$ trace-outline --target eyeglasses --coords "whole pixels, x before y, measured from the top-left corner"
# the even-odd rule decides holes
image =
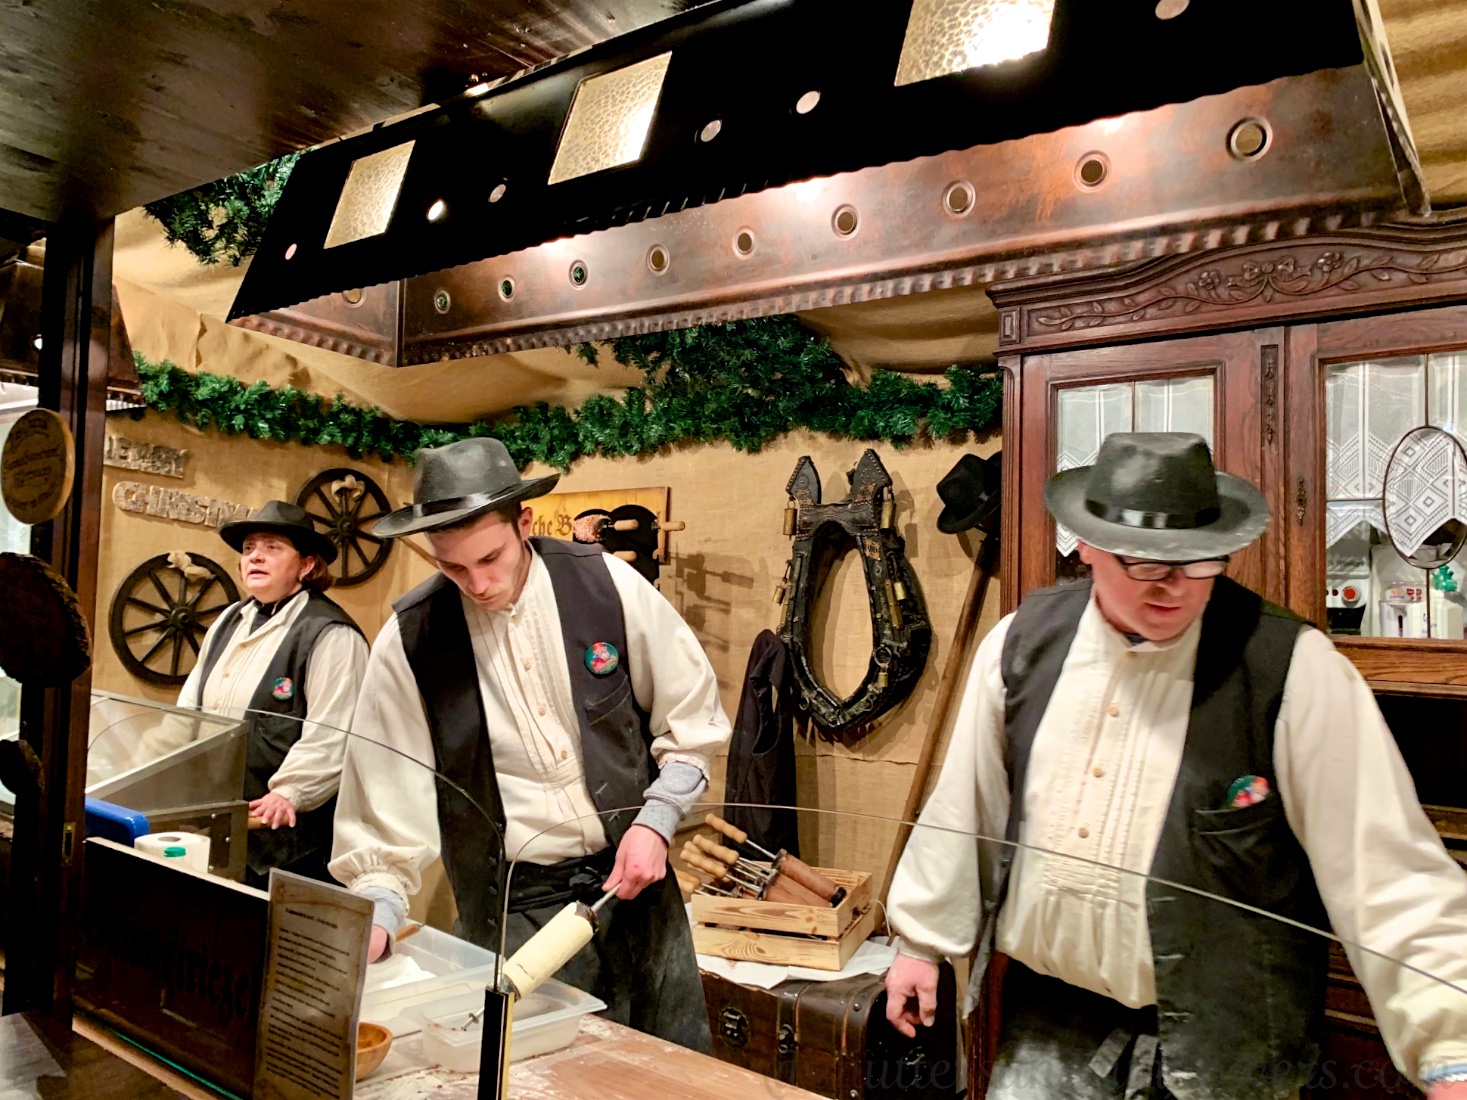
[[[1229,556],[1185,562],[1174,562],[1143,560],[1128,560],[1118,555],[1113,555],[1129,577],[1137,581],[1158,582],[1168,580],[1177,569],[1188,579],[1205,579],[1217,577],[1225,572],[1230,560]]]

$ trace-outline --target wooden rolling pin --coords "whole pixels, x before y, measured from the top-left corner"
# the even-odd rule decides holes
[[[833,907],[839,905],[846,895],[846,891],[801,860],[783,851],[776,855],[759,845],[750,842],[747,834],[711,812],[705,816],[705,823],[740,846],[748,842],[751,847],[771,858],[781,874],[818,896]]]

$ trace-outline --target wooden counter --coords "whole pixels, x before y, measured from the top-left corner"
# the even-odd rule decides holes
[[[510,1100],[645,1100],[653,1096],[673,1100],[822,1100],[811,1093],[592,1016],[583,1018],[577,1041],[563,1050],[511,1064]],[[431,1096],[436,1100],[477,1100],[478,1077],[474,1074],[458,1074],[436,1069],[391,1076],[392,1054],[378,1073],[357,1085],[355,1100],[417,1100]],[[417,1036],[410,1036],[403,1043],[415,1043]]]
[[[676,1100],[820,1100],[815,1095],[595,1017],[585,1017],[576,1041],[566,1049],[512,1064],[510,1078],[510,1100],[644,1100],[653,1096]],[[105,1047],[40,1015],[22,1014],[0,1017],[0,1096],[43,1097],[47,1100],[203,1100],[214,1095],[133,1047],[124,1048],[106,1032],[94,1032]],[[478,1079],[476,1074],[458,1074],[436,1069],[391,1073],[394,1054],[401,1058],[417,1043],[417,1035],[405,1037],[382,1068],[356,1087],[356,1100],[418,1100],[432,1095],[433,1100],[477,1100]]]

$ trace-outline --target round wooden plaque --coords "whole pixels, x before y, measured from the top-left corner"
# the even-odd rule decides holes
[[[60,416],[50,410],[34,409],[21,416],[11,428],[0,457],[0,486],[5,504],[14,517],[22,523],[32,525],[49,521],[59,514],[71,494],[75,469],[74,442],[71,432]]]

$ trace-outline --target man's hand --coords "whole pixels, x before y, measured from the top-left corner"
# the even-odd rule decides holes
[[[646,826],[633,824],[627,831],[618,847],[615,864],[603,888],[607,892],[615,890],[617,897],[624,900],[635,898],[647,886],[662,880],[666,875],[668,844],[658,832]]]
[[[907,1038],[916,1037],[916,1024],[932,1027],[935,1017],[939,969],[937,964],[917,959],[898,953],[885,978],[888,1021]],[[1460,1100],[1454,1096],[1449,1100]]]
[[[1467,1100],[1467,1082],[1449,1082],[1430,1085],[1428,1087],[1428,1100]]]
[[[379,925],[373,925],[369,943],[369,962],[374,962],[381,958],[385,952],[389,941],[389,935],[386,929]]]
[[[248,808],[250,814],[260,819],[271,829],[278,829],[282,823],[293,828],[297,821],[295,808],[290,801],[278,794],[271,792],[260,798],[250,802]]]

